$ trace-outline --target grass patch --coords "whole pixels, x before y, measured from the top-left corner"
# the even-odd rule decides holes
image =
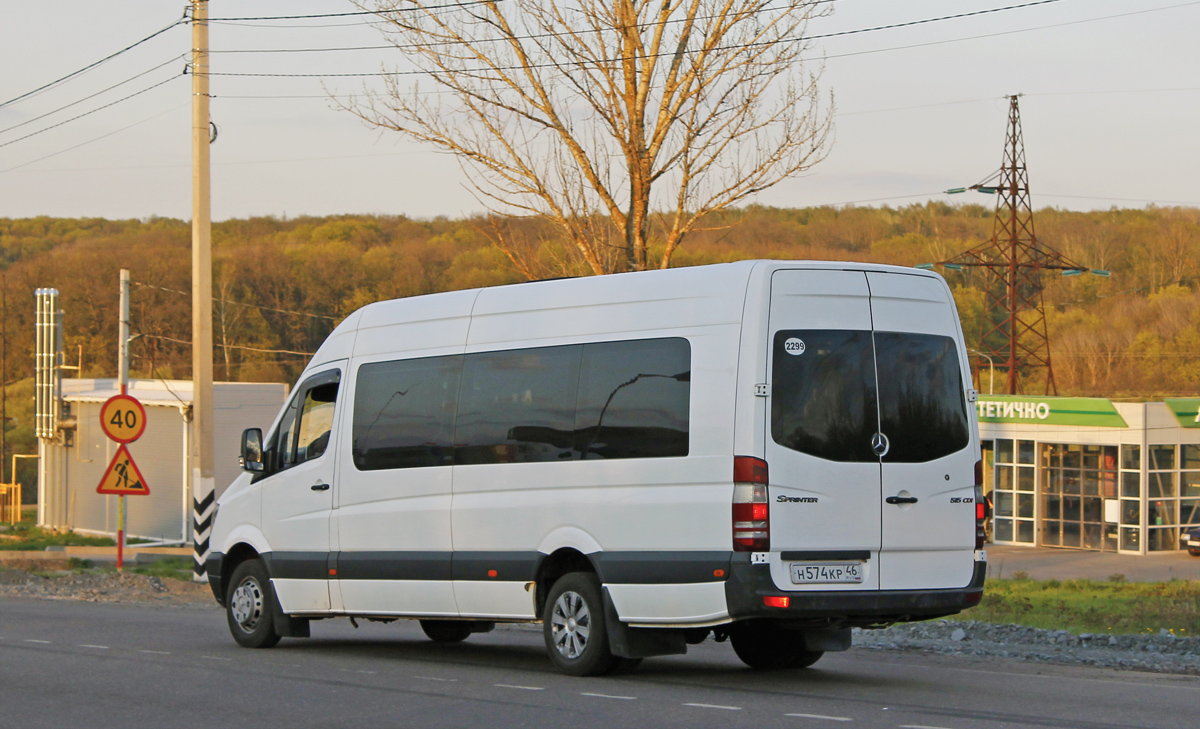
[[[110,538],[79,535],[73,532],[57,533],[35,525],[33,516],[28,516],[3,534],[10,538],[0,539],[0,550],[11,551],[42,551],[48,546],[115,546],[115,541]]]
[[[963,613],[964,618],[993,623],[1010,623],[1055,630],[1067,630],[1073,633],[1132,634],[1156,633],[1165,628],[1180,637],[1200,635],[1200,581],[1173,580],[1161,583],[1128,583],[1122,575],[1114,575],[1108,581],[1074,580],[987,579],[982,604]]]
[[[131,571],[137,574],[184,581],[192,581],[194,576],[193,569],[193,562],[192,558],[170,557],[142,566],[135,567]]]

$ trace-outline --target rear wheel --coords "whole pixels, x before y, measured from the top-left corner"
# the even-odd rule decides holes
[[[618,668],[635,667],[636,663],[629,664],[612,655],[609,645],[600,588],[597,578],[589,573],[570,573],[557,580],[549,591],[544,611],[543,630],[546,647],[551,660],[562,672],[576,676],[591,676],[609,673]]]
[[[439,643],[454,643],[464,641],[472,632],[471,622],[463,621],[437,620],[421,620],[420,625],[425,634],[433,641]]]
[[[784,631],[767,624],[755,622],[747,622],[734,625],[730,632],[730,641],[737,656],[749,667],[760,670],[775,670],[793,667],[806,667],[813,664],[822,656],[822,651],[806,651],[802,632],[796,631]]]
[[[273,619],[275,598],[265,566],[260,559],[252,559],[241,563],[233,572],[226,601],[227,621],[234,639],[239,645],[249,648],[268,648],[277,644],[281,638],[274,630]]]

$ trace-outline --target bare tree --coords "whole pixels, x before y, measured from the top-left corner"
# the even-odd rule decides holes
[[[823,109],[817,83],[822,67],[808,69],[802,56],[810,47],[804,37],[808,21],[830,7],[825,0],[487,0],[449,5],[443,0],[364,0],[360,7],[377,12],[380,26],[408,63],[387,76],[385,85],[343,105],[371,125],[393,130],[457,156],[482,202],[496,215],[533,215],[549,220],[587,268],[596,274],[668,266],[674,251],[707,214],[731,206],[822,160],[831,128],[832,97]],[[505,249],[503,235],[494,238]]]

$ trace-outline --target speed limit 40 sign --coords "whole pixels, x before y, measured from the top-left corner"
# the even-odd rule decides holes
[[[100,417],[102,427],[105,434],[114,441],[125,444],[135,441],[143,434],[146,426],[146,416],[144,408],[138,400],[128,395],[118,394],[108,399],[101,408]]]

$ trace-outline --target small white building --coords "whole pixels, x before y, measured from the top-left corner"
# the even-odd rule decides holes
[[[1180,549],[1180,532],[1183,525],[1200,525],[1200,398],[1166,400],[1162,402],[1115,402],[1100,398],[980,395],[976,404],[983,448],[985,491],[993,501],[992,541],[999,544],[1057,547],[1139,554]]]
[[[82,533],[116,535],[118,497],[95,492],[119,446],[104,434],[99,419],[101,404],[120,391],[116,379],[63,379],[58,440],[39,440],[41,452],[38,489],[38,523],[46,527],[69,528]],[[130,380],[127,393],[141,402],[146,412],[146,429],[140,438],[127,447],[151,493],[126,498],[126,535],[169,543],[191,542],[192,488],[187,456],[191,447],[192,382],[171,380]],[[288,386],[281,383],[215,383],[213,387],[214,417],[214,471],[217,497],[240,472],[238,461],[241,432],[248,427],[268,428],[286,398]]]

